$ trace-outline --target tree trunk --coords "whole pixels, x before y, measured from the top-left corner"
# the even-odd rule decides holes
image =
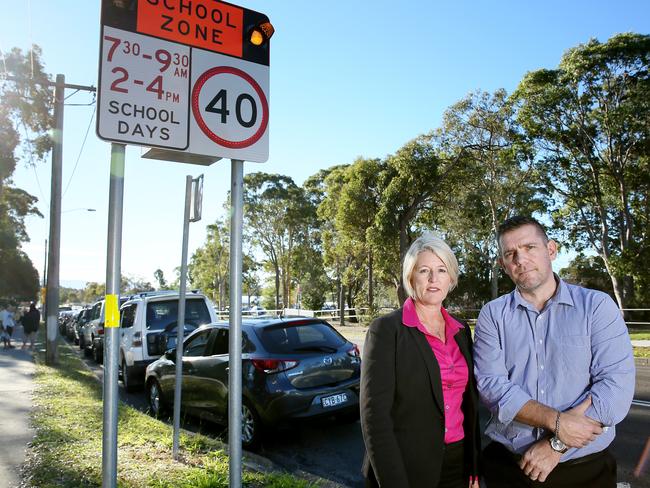
[[[339,321],[339,325],[341,326],[345,326],[345,287],[341,281],[340,287],[339,302],[340,314]]]
[[[616,300],[618,305],[620,309],[625,309],[627,301],[626,300],[624,286],[623,282],[617,278],[617,277],[610,273],[610,276],[612,283]]]
[[[374,315],[374,294],[373,271],[373,257],[372,250],[369,250],[368,253],[368,305],[369,310],[368,311],[369,315]]]
[[[495,258],[492,265],[491,270],[491,300],[498,298],[498,287],[499,265],[497,259]]]
[[[275,307],[276,311],[279,310],[279,295],[280,281],[279,270],[276,264],[275,269]]]

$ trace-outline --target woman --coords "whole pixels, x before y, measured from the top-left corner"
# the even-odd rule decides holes
[[[459,272],[455,256],[445,241],[426,233],[414,242],[405,256],[403,267],[403,283],[409,297],[402,308],[372,322],[365,341],[360,392],[362,430],[366,449],[363,469],[367,486],[387,488],[478,488],[478,457],[480,450],[480,435],[478,431],[478,398],[473,373],[471,336],[469,327],[447,313],[442,304],[448,292],[456,286]]]

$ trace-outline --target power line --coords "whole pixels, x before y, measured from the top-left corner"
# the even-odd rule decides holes
[[[71,97],[73,96],[80,91],[80,89],[76,89],[75,91],[64,98],[64,100],[66,100]]]
[[[91,115],[83,141],[74,167],[71,175],[62,196],[65,196],[67,190],[70,185],[78,165],[88,136],[91,125],[95,115],[96,110],[96,106],[95,106]]]

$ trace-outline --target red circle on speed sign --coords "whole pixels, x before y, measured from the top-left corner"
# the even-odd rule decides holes
[[[192,91],[192,110],[197,123],[203,132],[208,138],[222,146],[230,148],[245,148],[255,143],[261,138],[265,131],[268,124],[268,103],[262,89],[256,81],[248,74],[240,69],[228,66],[222,66],[209,69],[199,77]],[[199,96],[201,89],[208,80],[213,77],[221,74],[231,74],[240,77],[250,84],[259,97],[262,105],[262,118],[260,126],[254,134],[244,140],[238,141],[232,141],[223,138],[213,132],[204,120],[199,107]]]

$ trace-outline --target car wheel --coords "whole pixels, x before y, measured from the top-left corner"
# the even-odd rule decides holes
[[[98,347],[96,346],[98,345],[93,344],[92,353],[93,351],[93,358],[97,364],[102,364],[103,360],[103,353],[102,348]]]
[[[133,377],[132,373],[126,364],[125,359],[122,359],[121,368],[121,375],[122,381],[124,388],[127,392],[132,392],[137,391],[139,385],[134,384]]]
[[[167,410],[159,383],[155,379],[151,379],[147,385],[147,397],[149,405],[150,412],[153,417],[158,419],[164,417],[167,412]]]
[[[258,415],[250,404],[245,400],[242,405],[242,443],[243,447],[249,450],[254,450],[258,448],[262,435],[262,425]]]

